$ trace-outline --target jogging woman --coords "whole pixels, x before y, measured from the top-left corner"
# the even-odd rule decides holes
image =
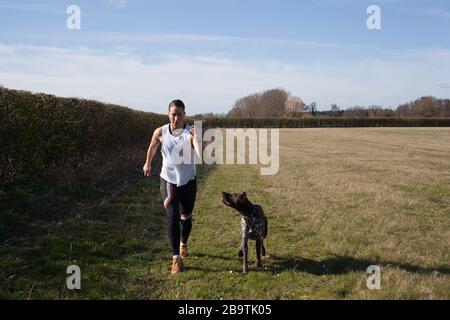
[[[168,237],[171,245],[172,253],[172,266],[171,273],[177,273],[183,271],[184,265],[182,260],[188,256],[187,243],[192,227],[192,213],[195,201],[197,188],[196,179],[196,169],[194,159],[194,151],[199,155],[199,147],[196,139],[197,135],[194,127],[190,127],[185,121],[185,104],[180,100],[173,100],[169,105],[168,115],[170,123],[156,129],[153,134],[147,154],[146,162],[143,168],[144,176],[150,176],[151,163],[160,143],[163,160],[160,176],[160,190],[167,216]]]

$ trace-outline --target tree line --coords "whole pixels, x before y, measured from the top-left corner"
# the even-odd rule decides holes
[[[287,91],[281,88],[274,88],[237,99],[229,112],[225,114],[217,114],[211,113],[194,115],[195,117],[206,118],[216,117],[239,118],[307,118],[319,116],[326,117],[367,117],[371,118],[390,117],[450,117],[450,99],[441,99],[431,96],[425,96],[413,101],[399,105],[398,107],[394,109],[376,105],[366,107],[358,106],[349,107],[344,109],[333,103],[327,111],[319,111],[316,102],[306,104],[299,96],[293,96]]]

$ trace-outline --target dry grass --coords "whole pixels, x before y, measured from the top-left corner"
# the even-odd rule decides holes
[[[175,279],[167,275],[168,262],[159,261],[152,268],[163,285],[157,294],[160,298],[289,299],[450,299],[449,235],[450,173],[450,130],[413,128],[377,129],[365,128],[361,129],[289,129],[280,131],[280,172],[274,176],[260,176],[257,166],[241,165],[220,165],[206,178],[201,186],[195,212],[194,229],[191,240],[192,256],[188,263],[188,271]],[[259,272],[251,265],[249,276],[240,276],[241,261],[236,255],[239,242],[239,217],[235,212],[220,205],[218,199],[220,190],[246,190],[251,200],[264,206],[270,223],[269,236],[266,242],[268,256],[263,258],[264,270]],[[367,267],[375,264],[381,267],[381,290],[369,290],[366,285]],[[253,243],[250,243],[250,257],[254,260]]]
[[[331,256],[350,257],[355,261],[376,263],[382,266],[382,290],[369,292],[361,280],[359,285],[351,284],[351,297],[365,298],[369,297],[414,298],[449,298],[450,280],[449,252],[450,238],[450,130],[446,128],[366,128],[362,129],[293,129],[281,131],[280,172],[276,175],[265,178],[265,191],[271,195],[270,208],[276,212],[277,222],[285,232],[273,235],[272,242],[285,242],[289,236],[295,247],[281,246],[282,255],[323,260]]]
[[[242,165],[226,165],[208,166],[200,172],[198,192],[186,271],[176,276],[170,275],[170,251],[166,233],[165,216],[159,195],[157,175],[131,186],[127,193],[97,208],[90,208],[83,219],[73,217],[45,235],[36,237],[26,246],[9,243],[0,248],[0,298],[89,299],[330,299],[450,299],[450,263],[448,254],[450,242],[450,128],[396,128],[332,129],[281,129],[280,172],[274,176],[260,176],[258,166]],[[254,265],[254,242],[250,242],[250,273],[245,276],[240,274],[242,263],[236,252],[240,242],[238,213],[218,203],[221,190],[232,191],[245,190],[251,200],[262,205],[269,220],[269,234],[266,244],[268,256],[263,258],[263,270],[257,271]],[[65,289],[66,267],[73,263],[80,265],[82,273],[82,290],[75,292]],[[370,290],[366,287],[367,267],[374,264],[381,265],[381,290]]]

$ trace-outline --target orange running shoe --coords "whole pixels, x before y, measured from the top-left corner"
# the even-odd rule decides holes
[[[189,256],[187,245],[188,244],[180,244],[180,255],[183,259]]]
[[[181,258],[178,258],[174,257],[173,259],[171,273],[173,274],[178,273],[183,271],[184,267],[184,266],[183,262]]]

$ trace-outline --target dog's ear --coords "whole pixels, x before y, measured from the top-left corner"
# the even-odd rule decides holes
[[[243,195],[246,196],[246,192],[244,190]]]

